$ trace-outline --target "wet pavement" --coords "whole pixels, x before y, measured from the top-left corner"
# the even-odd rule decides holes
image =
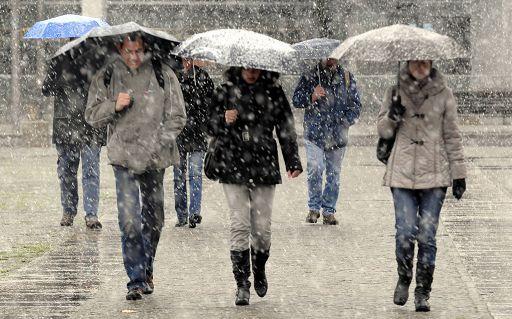
[[[345,318],[512,318],[512,273],[510,269],[512,257],[512,151],[504,147],[467,147],[466,152],[470,165],[467,194],[461,202],[449,198],[443,211],[438,240],[438,258],[431,301],[433,311],[428,314],[415,314],[412,301],[402,308],[392,304],[392,297],[396,276],[394,257],[394,220],[390,192],[380,185],[384,168],[374,159],[374,147],[353,146],[348,150],[342,177],[342,192],[338,208],[339,226],[308,225],[304,222],[306,210],[306,188],[304,175],[293,181],[287,179],[277,189],[273,218],[273,242],[268,268],[269,294],[261,299],[252,291],[250,307],[234,307],[235,284],[232,277],[228,244],[229,221],[224,197],[220,185],[206,180],[204,187],[203,222],[197,229],[174,228],[175,218],[172,195],[172,172],[166,173],[166,223],[157,254],[155,274],[155,293],[137,302],[124,301],[126,277],[122,263],[115,205],[115,186],[111,168],[102,162],[101,218],[105,228],[100,231],[86,231],[81,211],[72,228],[59,227],[60,209],[55,163],[55,152],[51,149],[2,149],[0,173],[2,181],[0,192],[0,250],[5,258],[0,258],[0,289],[4,292],[0,298],[1,318]],[[38,257],[28,257],[25,263],[8,263],[10,253],[20,246],[42,244],[50,247]]]

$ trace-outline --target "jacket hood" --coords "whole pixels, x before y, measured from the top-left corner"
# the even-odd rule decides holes
[[[241,76],[242,68],[240,67],[231,67],[224,72],[224,77],[225,81],[229,82],[235,85],[241,84],[245,84]],[[268,84],[275,85],[280,75],[279,73],[270,71],[262,70],[260,77],[255,84],[260,84],[264,83]]]

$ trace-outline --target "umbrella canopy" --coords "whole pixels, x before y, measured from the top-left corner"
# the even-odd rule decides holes
[[[455,40],[447,36],[439,34],[435,32],[420,28],[398,24],[373,30],[367,32],[347,39],[330,55],[331,58],[349,60],[384,62],[392,62],[414,60],[427,60],[450,59],[461,57],[465,55],[463,49],[457,44]]]
[[[340,45],[341,41],[335,39],[323,38],[315,38],[293,44],[292,47],[297,50],[300,58],[306,60],[317,60],[329,57],[332,52]]]
[[[220,29],[197,34],[188,39],[175,49],[174,54],[187,58],[212,62],[227,66],[233,66],[260,69],[282,73],[294,73],[300,71],[300,65],[296,50],[289,44],[259,33],[245,30],[235,29]]]
[[[93,29],[85,35],[68,43],[60,48],[51,59],[67,54],[73,50],[73,55],[90,60],[98,59],[103,60],[105,56],[116,50],[114,43],[122,41],[124,36],[128,34],[139,33],[142,35],[149,51],[155,55],[165,59],[168,58],[169,53],[174,47],[180,43],[175,37],[165,32],[141,26],[134,22],[130,22],[124,24]]]
[[[49,39],[72,38],[76,38],[85,34],[95,27],[104,27],[109,26],[107,23],[100,19],[77,15],[65,15],[46,20],[37,22],[28,30],[24,36],[25,39]]]

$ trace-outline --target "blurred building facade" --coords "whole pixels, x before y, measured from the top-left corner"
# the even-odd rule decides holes
[[[63,14],[71,13],[102,17],[111,24],[135,21],[146,26],[163,29],[181,39],[195,33],[218,28],[244,28],[264,33],[286,42],[295,42],[314,37],[327,36],[342,39],[376,28],[396,23],[415,24],[453,37],[469,52],[466,58],[436,64],[449,75],[450,84],[461,98],[461,112],[487,112],[494,111],[475,104],[480,96],[507,97],[512,89],[512,63],[510,59],[512,47],[512,1],[508,0],[390,0],[384,1],[362,0],[283,0],[279,1],[267,0],[189,0],[185,1],[95,0],[0,0],[0,124],[18,125],[25,120],[49,120],[51,116],[51,100],[43,97],[40,92],[41,81],[45,70],[45,61],[63,42],[21,40],[23,34],[34,22]],[[396,79],[396,64],[368,63],[351,63],[347,66],[356,76],[363,95],[365,115],[374,116],[385,87]],[[288,76],[286,86],[291,89],[294,79]]]

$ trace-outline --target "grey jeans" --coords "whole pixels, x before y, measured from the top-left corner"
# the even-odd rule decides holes
[[[237,251],[243,251],[249,249],[250,243],[255,250],[269,250],[271,242],[271,218],[273,202],[275,191],[275,185],[268,185],[252,187],[250,188],[245,185],[235,184],[222,184],[227,200],[230,211],[231,224],[230,235],[230,250]]]

